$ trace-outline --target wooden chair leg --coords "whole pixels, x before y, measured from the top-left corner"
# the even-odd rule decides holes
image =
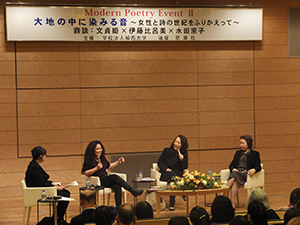
[[[23,212],[23,216],[22,225],[25,225],[25,220],[27,212],[27,207],[24,207]]]
[[[103,204],[102,202],[101,204],[101,196],[100,191],[97,195],[97,206],[99,206]]]
[[[29,225],[30,216],[31,212],[31,207],[28,207],[28,212],[27,221],[27,225]]]
[[[127,202],[127,192],[125,191],[126,192],[122,192],[123,202],[123,204],[126,204]]]
[[[111,194],[110,192],[108,195],[107,205],[109,206],[110,202],[110,198]]]

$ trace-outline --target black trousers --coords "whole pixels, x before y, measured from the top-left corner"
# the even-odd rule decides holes
[[[69,201],[60,201],[59,203],[58,201],[57,208],[57,215],[59,220],[63,220],[68,206],[69,205]],[[60,196],[66,197],[70,197],[70,192],[67,190],[66,189],[59,191],[58,189],[57,191],[57,195]]]
[[[163,172],[162,171],[161,176],[160,180],[162,181],[166,181],[169,184],[172,180],[173,177],[178,176],[182,177],[182,172],[174,170],[169,172],[165,171],[167,172]],[[170,196],[170,206],[174,207],[175,203],[175,196]]]
[[[132,192],[133,188],[125,181],[122,178],[115,174],[112,174],[112,175],[101,177],[101,185],[105,187],[108,187],[113,189],[115,193],[115,203],[117,208],[119,208],[120,205],[121,207],[122,201],[122,191],[121,189],[122,187],[130,192]]]

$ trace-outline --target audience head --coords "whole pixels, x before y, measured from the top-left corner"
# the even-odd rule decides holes
[[[136,220],[136,216],[135,215],[133,206],[129,204],[124,204],[119,207],[116,219],[118,224],[126,225],[130,225],[134,224]]]
[[[220,195],[218,196],[216,196],[212,204],[211,208],[211,212],[212,216],[211,221],[213,223],[228,222],[232,221],[231,220],[234,216],[235,215],[233,206],[232,205],[231,201],[228,197]]]
[[[257,200],[254,200],[248,204],[247,209],[248,213],[248,217],[250,221],[253,225],[267,225],[268,221],[266,208],[263,203]]]
[[[251,136],[249,135],[242,135],[240,138],[240,139],[244,139],[246,142],[249,149],[252,149],[253,145],[253,140]]]
[[[171,218],[168,223],[168,225],[189,225],[189,221],[186,217],[182,216],[178,216]]]
[[[34,147],[31,151],[32,156],[34,160],[36,160],[40,158],[42,158],[47,154],[46,150],[42,147],[41,146],[38,146]]]
[[[82,205],[86,205],[84,204],[91,205],[89,206],[95,205],[96,201],[96,192],[92,190],[84,190],[80,191],[80,204]]]
[[[296,188],[291,192],[290,197],[290,206],[292,207],[296,206],[300,199],[300,188]]]
[[[295,217],[290,220],[287,224],[288,225],[299,225],[300,223],[300,216],[296,217]]]
[[[249,203],[255,200],[257,200],[263,203],[267,210],[268,208],[269,210],[270,206],[267,194],[266,193],[263,189],[259,188],[255,188],[253,189],[252,189],[248,197],[247,204],[248,206],[249,204]]]
[[[203,208],[199,206],[195,206],[191,211],[189,216],[190,220],[191,221],[193,225],[210,225],[210,218],[206,210]]]
[[[181,145],[180,152],[183,153],[186,151],[187,151],[188,147],[189,147],[187,138],[184,136],[180,134],[180,135],[177,136],[173,141],[170,147],[170,148],[174,148],[174,142],[175,142],[177,138],[179,138],[181,142]]]
[[[300,216],[300,208],[298,207],[294,207],[289,209],[285,212],[284,217],[284,225],[288,225],[287,224],[292,218]]]
[[[99,206],[95,211],[94,218],[94,222],[95,220],[96,225],[112,225],[114,223],[116,215],[111,207],[106,206],[102,205],[103,206]]]
[[[149,218],[153,218],[153,209],[151,205],[146,201],[140,201],[142,202],[138,202],[135,207],[135,214],[137,218],[138,219]]]
[[[237,216],[236,216],[230,221],[229,225],[251,225],[250,221],[247,219],[247,217],[239,215]]]

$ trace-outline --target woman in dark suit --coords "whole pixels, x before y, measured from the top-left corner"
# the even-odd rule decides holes
[[[31,150],[31,153],[33,158],[31,162],[29,163],[25,176],[25,180],[27,187],[48,187],[55,186],[57,189],[57,193],[59,196],[70,197],[70,192],[62,187],[56,184],[49,180],[50,177],[43,169],[40,164],[45,161],[46,155],[46,151],[43,147],[39,146],[37,146]],[[58,221],[60,225],[67,224],[69,224],[64,220],[64,216],[69,203],[69,201],[60,201],[57,206],[57,211]]]
[[[233,208],[235,208],[235,198],[238,192],[238,186],[241,185],[243,186],[246,182],[247,178],[247,175],[251,176],[257,172],[261,171],[261,166],[260,155],[258,151],[252,150],[253,140],[250,135],[244,135],[240,137],[240,144],[241,150],[236,151],[233,159],[229,166],[230,171],[230,175],[227,184],[229,188],[229,191],[231,195],[231,200]]]
[[[122,202],[122,187],[131,193],[135,197],[140,195],[144,192],[141,190],[135,189],[129,185],[129,184],[116,174],[108,175],[106,171],[108,169],[112,169],[121,164],[125,162],[125,158],[121,157],[116,161],[111,163],[106,159],[105,154],[105,149],[101,142],[97,140],[90,142],[87,147],[85,153],[84,157],[84,161],[81,173],[89,177],[90,176],[97,176],[100,178],[102,186],[112,188],[115,192],[115,199],[116,207],[119,208]]]
[[[169,184],[174,176],[178,176],[182,177],[184,169],[188,169],[188,151],[187,153],[188,146],[188,142],[186,137],[182,135],[178,135],[174,140],[169,148],[165,148],[159,158],[158,163],[159,169],[160,167],[161,176],[160,180],[163,181],[167,181]],[[170,206],[171,207],[168,209],[172,211],[176,209],[174,207],[175,203],[175,196],[170,196]]]

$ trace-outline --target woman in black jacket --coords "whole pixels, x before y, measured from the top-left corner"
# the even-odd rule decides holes
[[[235,155],[232,161],[229,166],[230,172],[231,172],[228,180],[227,184],[229,188],[230,195],[233,208],[235,208],[235,198],[238,192],[238,186],[241,185],[243,186],[246,182],[247,178],[247,175],[251,176],[257,172],[261,171],[261,166],[260,155],[258,151],[252,150],[253,141],[250,135],[244,135],[240,137],[240,144],[241,150],[236,151]]]
[[[125,163],[125,158],[121,157],[116,161],[111,163],[106,159],[105,154],[105,149],[101,142],[97,140],[90,142],[87,147],[85,153],[84,157],[84,161],[81,173],[89,177],[90,176],[99,176],[102,186],[112,188],[115,192],[115,199],[116,207],[119,208],[122,203],[122,187],[131,193],[135,197],[140,195],[144,192],[142,189],[138,190],[133,188],[129,184],[116,174],[108,175],[106,170],[114,168],[120,164]]]
[[[178,176],[182,177],[184,169],[188,169],[188,151],[187,153],[188,146],[188,142],[186,137],[182,135],[178,135],[174,140],[169,148],[164,148],[163,152],[159,158],[158,163],[159,169],[160,167],[161,176],[160,180],[163,181],[167,181],[169,184],[174,176]],[[170,196],[170,211],[175,210],[174,206],[175,204],[175,196]]]
[[[26,187],[48,187],[55,186],[57,189],[57,195],[66,197],[70,197],[70,192],[59,185],[54,183],[50,180],[49,179],[50,177],[43,169],[40,164],[45,161],[46,155],[46,151],[43,147],[39,146],[37,146],[31,150],[33,160],[29,163],[25,176]],[[66,224],[68,223],[64,220],[64,216],[69,203],[69,201],[59,201],[57,207],[57,212],[58,220],[60,225]]]

